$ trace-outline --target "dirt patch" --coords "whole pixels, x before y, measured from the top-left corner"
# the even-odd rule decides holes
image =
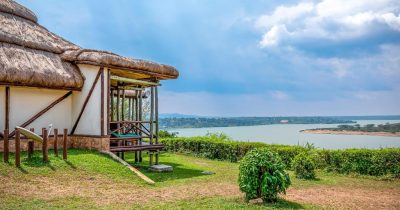
[[[237,184],[210,182],[159,188],[152,188],[140,186],[131,183],[115,181],[103,176],[93,176],[82,174],[71,179],[71,176],[66,175],[54,177],[37,177],[25,182],[11,181],[10,178],[0,177],[0,194],[5,194],[28,198],[35,198],[47,200],[56,199],[62,197],[80,197],[89,199],[99,206],[115,204],[145,204],[152,201],[174,201],[184,199],[196,199],[204,197],[221,196],[228,196],[240,194]]]
[[[400,189],[361,189],[357,188],[335,187],[313,187],[315,188],[299,189],[289,189],[285,198],[291,201],[295,201],[300,203],[304,203],[333,208],[348,209],[400,209]]]
[[[200,199],[207,197],[243,197],[243,195],[239,190],[238,185],[234,182],[194,182],[189,184],[164,187],[153,187],[141,186],[137,184],[124,181],[117,181],[101,175],[86,174],[82,172],[78,174],[66,174],[48,177],[38,177],[21,180],[16,177],[10,177],[0,176],[0,194],[4,194],[26,198],[35,198],[47,200],[69,197],[79,197],[90,200],[99,207],[114,205],[118,205],[124,208],[137,204],[145,205],[154,201],[159,202]],[[400,209],[400,189],[394,187],[370,188],[358,186],[316,186],[302,189],[290,188],[284,198],[289,201],[304,204],[312,204],[318,206],[330,208],[351,209]]]

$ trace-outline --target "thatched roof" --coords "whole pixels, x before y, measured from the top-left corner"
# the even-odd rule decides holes
[[[0,3],[0,12],[12,14],[16,16],[17,16],[30,20],[34,22],[37,22],[37,18],[35,14],[33,12],[19,4],[12,1],[5,0],[1,0]]]
[[[78,68],[75,64],[68,62],[62,60],[59,54],[63,52],[67,49],[79,49],[79,47],[50,32],[46,29],[36,23],[37,19],[35,15],[29,10],[15,2],[10,0],[0,0],[0,84],[24,86],[63,89],[79,90],[83,87],[84,79]]]
[[[127,58],[110,52],[104,51],[84,49],[79,50],[69,50],[62,54],[62,58],[65,60],[74,62],[76,63],[91,64],[113,68],[127,70],[123,73],[119,74],[117,70],[113,74],[124,77],[129,77],[128,74],[130,73],[143,74],[155,77],[158,79],[174,79],[178,77],[179,73],[174,67],[153,62],[137,59]]]
[[[67,41],[46,29],[38,24],[36,15],[28,9],[11,0],[0,0],[0,84],[17,85],[38,87],[68,89],[81,89],[84,83],[84,78],[76,64],[89,64],[112,68],[112,74],[120,76],[141,79],[170,79],[177,78],[179,73],[176,69],[170,66],[159,64],[153,62],[123,57],[109,52],[83,49],[76,45]]]

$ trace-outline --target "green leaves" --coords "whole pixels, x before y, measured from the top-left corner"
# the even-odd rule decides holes
[[[239,184],[240,190],[246,194],[246,199],[248,200],[258,198],[262,198],[264,202],[268,202],[275,201],[277,198],[279,193],[284,193],[290,184],[290,179],[288,175],[285,170],[285,166],[282,161],[278,154],[274,153],[267,149],[263,148],[264,149],[255,149],[247,153],[240,162],[239,173]]]
[[[303,152],[299,154],[293,159],[292,167],[293,165],[293,169],[297,178],[304,179],[315,179],[316,177],[315,168],[315,164],[310,153],[311,152]]]
[[[226,160],[236,162],[240,160],[250,151],[257,148],[266,148],[270,151],[277,153],[280,157],[286,168],[293,168],[294,159],[299,153],[313,151],[309,154],[314,162],[314,168],[346,174],[353,173],[376,176],[383,176],[400,177],[400,148],[372,149],[356,149],[334,150],[315,149],[312,144],[305,147],[284,145],[275,145],[253,142],[242,142],[227,140],[216,135],[212,135],[207,137],[175,138],[164,138],[159,141],[166,146],[166,150],[172,152],[188,153],[211,159]],[[268,168],[279,168],[279,164],[269,163]]]

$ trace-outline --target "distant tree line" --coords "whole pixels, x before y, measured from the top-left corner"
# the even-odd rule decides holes
[[[391,133],[400,132],[400,123],[395,123],[389,124],[391,123],[387,123],[385,124],[381,124],[377,125],[373,124],[369,124],[362,126],[358,125],[360,124],[350,125],[339,125],[338,127],[334,128],[323,128],[313,129],[316,130],[324,130],[343,131],[353,131],[372,132],[389,132]]]
[[[351,123],[355,123],[355,121],[350,120],[331,117],[225,117],[221,118],[213,117],[208,118],[206,117],[202,117],[198,118],[164,118],[160,119],[160,128],[191,128],[214,127],[222,127],[245,126],[261,125],[278,124],[332,124]]]

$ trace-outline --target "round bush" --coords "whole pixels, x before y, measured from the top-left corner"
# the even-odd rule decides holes
[[[312,157],[306,152],[303,152],[299,154],[293,159],[292,166],[295,173],[296,178],[305,179],[314,179],[316,178],[315,167],[315,163]]]
[[[277,154],[270,151],[267,149],[263,148],[261,149],[255,149],[247,153],[240,162],[239,173],[239,186],[241,191],[245,193],[247,202],[251,199],[260,198],[265,202],[272,202],[276,201],[279,193],[285,193],[290,184],[291,184],[289,176],[284,169],[286,168],[281,159]]]

